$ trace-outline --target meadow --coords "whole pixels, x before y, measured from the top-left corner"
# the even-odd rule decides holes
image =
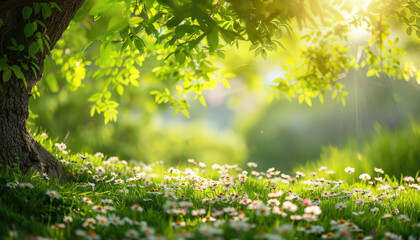
[[[248,162],[243,169],[235,165],[206,165],[198,160],[186,159],[184,166],[167,166],[163,161],[148,165],[142,162],[133,163],[99,153],[72,153],[64,144],[50,138],[45,134],[36,134],[37,140],[60,160],[67,172],[66,180],[50,179],[45,175],[34,172],[24,175],[17,170],[9,169],[8,173],[2,173],[0,180],[0,233],[2,239],[283,239],[420,239],[420,179],[419,175],[398,177],[390,176],[377,165],[372,170],[373,174],[363,173],[355,166],[342,168],[340,174],[324,165],[313,171],[299,171],[289,175],[273,168],[258,172],[258,163]]]
[[[126,0],[18,1],[0,1],[0,211],[0,240],[85,239],[89,240],[110,239],[272,239],[420,239],[420,99],[417,94],[420,89],[420,0],[293,0],[283,1],[251,0],[150,0],[134,1]],[[411,124],[401,128],[411,118]]]

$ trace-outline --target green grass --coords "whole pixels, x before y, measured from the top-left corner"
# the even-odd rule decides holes
[[[315,161],[311,161],[305,165],[297,167],[296,170],[317,171],[321,166],[325,166],[330,170],[335,171],[335,177],[342,179],[347,179],[348,174],[343,171],[348,166],[355,168],[355,174],[368,173],[372,175],[377,175],[373,168],[382,168],[386,173],[399,179],[403,175],[408,175],[415,176],[420,169],[420,121],[411,120],[410,124],[401,129],[393,130],[384,129],[379,125],[375,126],[376,132],[374,135],[364,139],[361,143],[352,138],[343,148],[339,148],[332,146],[323,149],[323,153],[319,159]],[[320,175],[326,177],[326,173]]]
[[[90,158],[84,161],[75,154],[64,154],[54,147],[55,141],[43,138],[38,134],[37,139],[50,151],[60,159],[67,159],[67,163],[63,164],[69,176],[68,182],[62,186],[55,180],[45,181],[40,174],[34,172],[23,176],[16,171],[2,174],[0,180],[0,239],[24,239],[35,235],[55,239],[96,239],[117,239],[130,238],[127,234],[130,229],[137,231],[139,239],[182,239],[179,233],[190,234],[191,239],[319,239],[330,231],[335,240],[342,238],[337,233],[348,234],[355,239],[359,237],[382,239],[385,234],[393,233],[407,238],[409,236],[420,237],[420,228],[412,225],[420,223],[420,190],[410,186],[399,178],[391,177],[386,173],[382,175],[384,183],[375,182],[370,184],[359,179],[359,174],[346,174],[344,179],[334,175],[326,175],[317,171],[318,176],[310,177],[310,171],[305,171],[306,176],[300,178],[277,175],[267,176],[267,172],[259,172],[260,176],[251,175],[252,169],[246,169],[248,178],[242,185],[237,178],[243,171],[234,167],[225,166],[226,173],[224,179],[212,166],[202,167],[190,163],[185,165],[192,169],[193,174],[188,174],[183,166],[179,170],[160,164],[127,163],[118,160],[111,164],[105,164],[105,158],[84,154]],[[265,208],[271,213],[261,216],[257,213],[267,205],[268,194],[276,190],[284,193],[280,196],[271,198],[280,201],[280,207],[294,193],[300,197],[290,201],[298,207],[296,213],[284,209],[285,216],[273,213],[273,207]],[[291,215],[303,216],[306,206],[301,203],[304,198],[311,200],[320,199],[319,207],[322,211],[316,221],[292,220]],[[193,207],[186,207],[184,213],[177,208],[179,214],[169,214],[170,209],[165,208],[169,200],[168,193],[174,193],[178,199],[172,201],[178,206],[182,201],[191,203]],[[121,219],[125,219],[121,225],[100,226],[97,216],[111,217],[116,215]],[[260,200],[264,204],[252,209],[239,202],[246,198],[255,201]],[[27,189],[18,186],[12,188],[5,185],[10,182],[31,183],[35,188]],[[98,166],[103,166],[105,170],[104,180],[98,181],[93,179]],[[94,210],[94,206],[110,206],[115,209],[102,214]],[[315,229],[321,225],[325,230],[319,234],[304,232],[299,229]],[[135,166],[139,166],[140,179],[129,182],[126,181],[136,175],[132,171]],[[387,184],[394,187],[402,186],[405,190],[381,190],[380,187]],[[54,199],[46,194],[47,190],[57,191],[61,197]],[[192,216],[192,210],[204,209],[204,216]],[[207,235],[202,229],[206,226],[212,226],[215,233]],[[214,216],[217,221],[204,223],[201,220],[207,216]],[[287,234],[278,231],[287,224],[293,227]],[[97,222],[89,226],[82,226],[88,218],[94,218]],[[139,204],[144,211],[138,213],[130,208],[135,204]],[[348,224],[339,224],[340,228],[334,230],[331,221],[340,221]],[[340,211],[334,207],[341,201],[348,206]],[[338,179],[345,180],[338,189],[332,189]],[[225,207],[233,207],[233,215],[222,212]],[[185,222],[185,226],[176,228],[171,225],[178,222]],[[232,181],[235,185],[225,190],[224,183]],[[64,223],[63,216],[72,216],[72,222]],[[89,197],[94,204],[87,204],[82,201],[84,197]],[[366,189],[370,194],[357,193],[354,189]],[[324,192],[340,194],[336,196],[323,197]],[[410,220],[406,222],[397,219],[405,214]],[[95,183],[95,187],[83,187],[87,182]],[[364,215],[356,216],[351,212],[365,211]],[[106,199],[110,199],[114,202],[108,205],[101,202]],[[233,222],[232,218],[239,217],[247,220]],[[323,174],[329,184],[317,178]],[[356,226],[361,230],[356,232],[347,232]],[[123,184],[114,184],[117,179],[125,180]],[[345,195],[345,191],[349,192],[349,198],[339,198]],[[236,231],[232,225],[240,226],[242,230]],[[226,202],[221,201],[223,196],[230,196]],[[391,214],[391,218],[383,219],[384,214]],[[109,180],[115,175],[115,180],[108,183],[104,181]],[[366,202],[363,204],[354,202],[362,199]],[[371,208],[378,208],[377,212],[372,213]],[[94,166],[89,166],[86,162],[92,162]],[[399,194],[395,198],[391,197],[395,193]],[[392,213],[396,208],[400,213]],[[127,188],[128,193],[120,192]],[[159,189],[158,194],[152,190]],[[83,173],[79,173],[80,169],[84,169]]]

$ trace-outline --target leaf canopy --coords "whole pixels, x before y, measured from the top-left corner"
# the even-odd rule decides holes
[[[316,97],[323,103],[326,92],[331,92],[332,98],[344,104],[347,93],[341,79],[351,70],[367,69],[367,76],[378,76],[385,74],[396,78],[408,80],[420,76],[415,66],[402,64],[398,57],[404,52],[397,46],[398,40],[389,34],[390,22],[396,22],[405,28],[407,34],[411,35],[413,31],[420,36],[420,4],[415,0],[390,1],[372,0],[357,4],[351,0],[191,0],[87,0],[51,54],[49,61],[54,67],[44,67],[44,79],[54,86],[57,79],[53,74],[65,80],[70,90],[77,90],[84,82],[97,85],[98,91],[88,99],[92,104],[91,115],[104,113],[105,123],[117,120],[118,104],[113,97],[123,95],[127,86],[140,86],[143,65],[149,61],[155,62],[152,72],[161,80],[160,88],[150,92],[158,104],[167,104],[174,108],[174,114],[181,112],[189,118],[187,96],[191,94],[206,107],[206,102],[203,90],[213,89],[220,83],[230,89],[228,79],[234,75],[213,65],[212,56],[225,57],[224,48],[228,46],[238,46],[247,42],[251,43],[250,51],[266,59],[268,53],[286,49],[281,38],[302,36],[304,42],[298,55],[290,57],[282,67],[286,72],[285,76],[274,81],[271,99],[285,97],[290,100],[297,96],[299,102],[310,106]],[[53,11],[60,11],[55,3],[36,3],[22,8],[22,17],[28,21],[24,28],[25,38],[35,39],[25,51],[12,37],[10,49],[27,52],[27,58],[36,58],[36,53],[50,47],[41,19],[32,19],[35,13],[39,11],[44,19],[50,17]],[[350,32],[358,27],[369,33],[367,45],[358,47],[356,55],[352,54],[348,37]],[[26,66],[1,66],[4,81],[8,80],[12,71],[19,78],[25,80],[21,69]],[[99,49],[100,55],[92,55],[93,49]],[[31,65],[35,73],[37,66]]]

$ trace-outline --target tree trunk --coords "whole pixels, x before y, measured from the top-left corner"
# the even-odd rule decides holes
[[[1,41],[0,54],[0,58],[7,58],[6,64],[9,66],[16,65],[21,66],[23,62],[29,65],[29,61],[35,61],[40,68],[35,74],[30,67],[28,71],[22,70],[27,82],[27,86],[12,73],[12,77],[6,82],[0,80],[0,86],[3,90],[0,94],[0,162],[8,165],[12,165],[17,162],[22,172],[25,173],[32,167],[40,173],[45,173],[51,177],[60,178],[62,183],[64,181],[63,168],[56,158],[39,144],[28,131],[26,122],[29,115],[29,109],[28,105],[32,87],[41,79],[43,68],[44,59],[49,52],[45,47],[43,52],[39,51],[36,55],[36,60],[24,58],[28,53],[29,46],[34,38],[24,36],[24,25],[30,21],[32,22],[38,19],[44,23],[46,27],[46,32],[50,40],[50,48],[52,49],[73,18],[77,11],[85,0],[62,0],[56,2],[62,10],[53,9],[51,16],[44,20],[41,13],[32,15],[28,20],[24,20],[22,14],[22,10],[25,5],[32,7],[32,2],[40,2],[40,0],[11,0],[0,3],[0,18],[3,22],[3,26],[0,27],[0,37]],[[24,45],[24,50],[19,52],[7,48],[12,45],[11,38],[12,36],[18,44]],[[4,73],[0,73],[2,77]]]
[[[64,173],[60,163],[32,137],[27,128],[26,121],[29,114],[28,103],[30,94],[30,90],[24,86],[23,81],[14,77],[9,80],[7,84],[3,84],[5,92],[0,94],[0,159],[9,166],[14,163],[18,163],[22,172],[25,173],[33,166],[39,173],[46,173],[52,177],[58,177]]]

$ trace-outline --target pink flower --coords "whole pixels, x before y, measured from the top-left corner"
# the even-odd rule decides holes
[[[302,205],[309,206],[311,205],[311,200],[306,198],[302,200],[304,201],[301,202]]]

